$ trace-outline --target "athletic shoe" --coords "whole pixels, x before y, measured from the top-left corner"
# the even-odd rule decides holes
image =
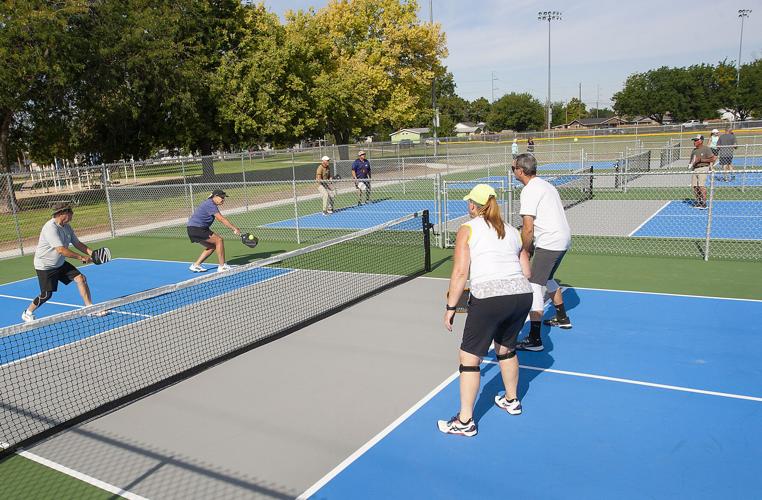
[[[192,265],[188,267],[190,271],[198,273],[206,272],[208,270],[207,269],[197,265],[193,264]]]
[[[707,208],[706,204],[696,204],[695,203],[694,208],[701,210],[707,210]]]
[[[226,264],[223,264],[219,266],[218,265],[217,272],[224,272],[228,271],[232,269],[232,267]]]
[[[476,435],[478,431],[475,423],[472,418],[466,424],[460,422],[458,414],[447,421],[443,420],[439,420],[437,424],[438,429],[443,433],[461,435],[469,437],[472,437]]]
[[[328,209],[327,214],[333,214],[334,212],[333,210],[329,210]]]
[[[497,406],[512,415],[520,415],[522,412],[522,407],[520,401],[517,399],[507,400],[504,394],[503,396],[495,396],[494,400],[496,405]]]
[[[523,340],[517,343],[516,348],[518,350],[532,351],[535,352],[542,351],[544,348],[541,339],[534,340],[528,337]]]
[[[23,321],[26,322],[30,322],[35,320],[35,317],[33,312],[29,312],[29,311],[25,309],[21,316]]]
[[[552,317],[554,318],[542,321],[544,325],[554,327],[559,327],[563,329],[572,329],[572,324],[568,315],[566,318],[560,319],[556,316]]]
[[[323,211],[322,214],[323,216],[327,216],[328,214],[328,212],[327,211]]]

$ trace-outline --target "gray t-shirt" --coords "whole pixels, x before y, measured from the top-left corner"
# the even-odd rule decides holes
[[[719,136],[718,142],[718,146],[733,146],[737,144],[737,140],[734,134],[727,133]]]
[[[34,268],[40,270],[46,270],[55,269],[64,264],[65,257],[56,251],[56,248],[62,246],[68,248],[70,244],[80,242],[69,224],[59,226],[54,219],[50,219],[42,228],[34,257]]]

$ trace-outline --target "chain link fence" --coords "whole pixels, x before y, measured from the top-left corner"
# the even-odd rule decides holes
[[[212,189],[221,188],[230,194],[222,210],[235,224],[267,240],[307,243],[319,241],[406,213],[427,209],[431,211],[436,243],[444,247],[452,245],[455,232],[466,215],[462,198],[475,183],[486,182],[495,185],[506,220],[514,226],[520,225],[519,204],[521,187],[510,170],[512,155],[503,148],[495,152],[424,157],[405,157],[372,160],[373,178],[363,191],[351,175],[351,161],[334,161],[332,166],[338,178],[331,182],[332,214],[324,215],[323,194],[314,179],[315,163],[309,165],[309,177],[264,180],[236,178],[202,182],[203,178],[134,184],[118,183],[115,172],[104,167],[59,174],[58,179],[13,175],[0,176],[4,209],[0,214],[0,251],[4,257],[33,253],[42,224],[50,217],[50,206],[58,200],[75,203],[74,227],[85,241],[118,237],[186,238],[185,225],[189,216]],[[561,195],[573,233],[572,252],[754,260],[762,260],[762,145],[739,145],[728,168],[717,168],[706,180],[707,210],[692,206],[697,195],[691,184],[693,174],[686,169],[690,151],[675,141],[655,150],[636,147],[618,152],[591,153],[580,149],[552,152],[538,151],[539,175],[555,185]],[[223,236],[233,238],[224,227]]]

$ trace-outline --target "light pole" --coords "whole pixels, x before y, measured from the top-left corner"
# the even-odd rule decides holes
[[[434,155],[436,158],[438,151],[437,151],[439,119],[439,114],[436,103],[436,75],[432,80],[432,88],[431,92],[432,98],[433,120],[432,119],[433,131],[433,139]],[[432,0],[429,0],[430,23],[433,30],[433,4]]]
[[[751,9],[738,9],[738,16],[741,20],[741,25],[739,47],[739,53],[737,63],[737,88],[740,81],[740,73],[741,59],[742,49],[743,35],[744,19],[748,17],[752,11]]]
[[[538,20],[548,22],[548,87],[546,105],[546,124],[547,122],[546,130],[551,128],[550,104],[551,94],[551,21],[558,21],[562,20],[562,13],[559,11],[538,11]]]

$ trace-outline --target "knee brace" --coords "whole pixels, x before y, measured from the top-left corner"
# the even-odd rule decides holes
[[[480,372],[480,366],[466,366],[461,364],[459,367],[459,371],[460,373],[467,372]]]
[[[52,297],[52,292],[48,291],[42,291],[39,296],[35,297],[33,301],[33,304],[38,307],[47,301]]]
[[[534,283],[530,283],[532,289],[533,295],[532,305],[530,311],[537,311],[541,312],[544,311],[544,297],[545,287]]]
[[[502,355],[498,354],[496,357],[498,361],[500,361],[510,359],[516,356],[516,351],[512,351],[510,352]]]
[[[546,285],[548,295],[549,294],[554,294],[560,287],[558,283],[555,279],[549,279]]]

